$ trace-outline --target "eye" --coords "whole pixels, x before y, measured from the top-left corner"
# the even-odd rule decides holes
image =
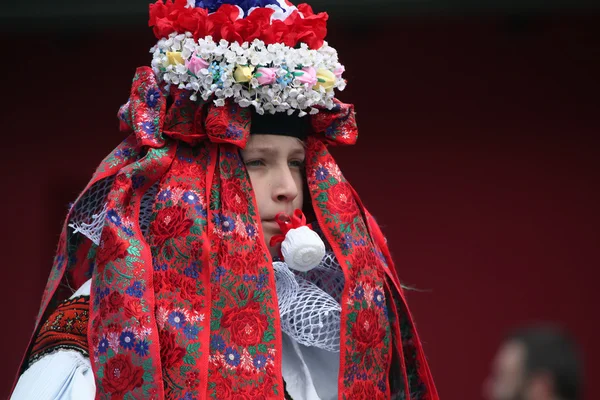
[[[248,167],[257,167],[264,166],[266,165],[264,161],[260,159],[255,159],[257,160],[250,160],[245,162],[245,165]]]
[[[289,163],[290,166],[296,168],[304,168],[305,165],[304,160],[291,160]]]

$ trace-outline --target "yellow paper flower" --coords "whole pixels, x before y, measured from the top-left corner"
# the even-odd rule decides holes
[[[318,89],[322,87],[326,90],[331,90],[334,86],[336,79],[335,74],[329,70],[324,68],[321,68],[317,70],[316,78],[317,76],[317,82],[314,88]]]
[[[239,65],[234,72],[234,78],[236,82],[240,83],[249,82],[252,78],[253,70],[254,68],[249,66]]]
[[[169,64],[173,65],[184,64],[184,61],[181,52],[168,52],[166,53]]]

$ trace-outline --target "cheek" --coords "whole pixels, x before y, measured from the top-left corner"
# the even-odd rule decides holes
[[[292,202],[295,209],[303,209],[304,197],[304,179],[302,175],[303,174],[299,174],[294,176],[294,180],[297,188],[298,194],[294,200]]]

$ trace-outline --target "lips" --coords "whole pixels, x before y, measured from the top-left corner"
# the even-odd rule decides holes
[[[286,211],[281,211],[272,216],[265,218],[260,219],[264,222],[276,222],[276,216],[282,213],[287,215],[290,216],[293,214],[293,211],[285,212]]]

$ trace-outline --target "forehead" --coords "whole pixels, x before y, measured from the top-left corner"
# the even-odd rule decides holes
[[[252,134],[243,152],[267,152],[280,154],[299,153],[304,153],[304,146],[302,141],[294,137],[288,136],[264,134]]]

